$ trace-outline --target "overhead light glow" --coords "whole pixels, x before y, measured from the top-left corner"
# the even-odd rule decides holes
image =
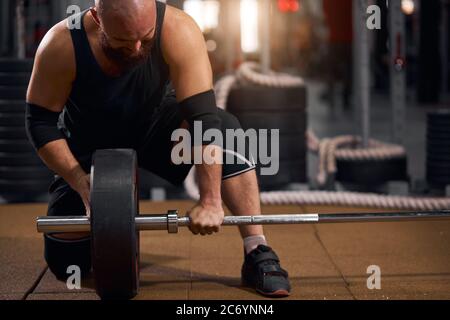
[[[243,53],[248,53],[257,52],[259,49],[259,44],[258,21],[258,0],[241,0],[240,8],[241,28],[241,44]]]
[[[402,0],[402,2],[401,4],[403,13],[407,15],[411,15],[414,13],[415,9],[415,4],[414,0]]]
[[[207,31],[212,29],[217,28],[219,20],[220,3],[216,0],[185,0],[183,7],[184,11],[192,17],[196,22],[202,31]]]

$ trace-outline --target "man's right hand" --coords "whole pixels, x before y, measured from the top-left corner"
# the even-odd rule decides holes
[[[86,215],[90,217],[90,174],[82,174],[75,177],[70,185],[80,196],[85,206],[86,210]]]

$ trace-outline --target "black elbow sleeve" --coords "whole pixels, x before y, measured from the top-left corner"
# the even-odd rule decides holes
[[[218,110],[216,103],[215,95],[213,90],[209,90],[209,91],[198,94],[186,99],[180,103],[181,111],[183,117],[189,124],[191,129],[193,128],[195,122],[202,122],[202,133],[210,129],[216,129],[221,130],[222,125],[221,122],[221,118],[219,117]]]
[[[38,150],[50,142],[58,140],[65,139],[65,137],[62,132],[58,128],[58,122],[60,113],[50,111],[42,107],[33,104],[27,103],[26,105],[25,122],[26,130],[28,138],[35,149]]]

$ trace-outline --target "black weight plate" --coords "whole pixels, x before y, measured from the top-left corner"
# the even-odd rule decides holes
[[[450,134],[445,134],[447,135],[435,135],[433,136],[427,135],[426,145],[450,145]]]
[[[7,59],[0,59],[0,72],[31,72],[33,67],[33,60],[27,59],[11,59],[5,58]]]
[[[428,160],[428,158],[426,164],[427,168],[433,168],[437,169],[441,168],[445,170],[450,168],[450,161],[444,161]]]
[[[3,113],[18,113],[25,114],[25,101],[23,100],[0,100],[0,112]]]
[[[428,152],[427,154],[427,158],[433,160],[433,159],[444,160],[449,158],[450,157],[450,153],[434,153]]]
[[[450,184],[450,174],[436,174],[431,172],[427,172],[427,179],[438,182]]]
[[[0,127],[24,127],[25,125],[25,118],[24,114],[18,113],[0,113]]]
[[[0,100],[25,100],[26,98],[27,87],[23,86],[12,87],[4,86],[0,86]]]
[[[30,73],[8,73],[0,72],[0,86],[27,86],[29,82],[30,78]]]
[[[426,168],[428,169],[426,170],[432,171],[438,173],[444,173],[448,171],[450,172],[450,164],[448,163],[443,164],[439,163],[427,163]]]
[[[433,155],[429,154],[431,155],[427,155],[427,161],[434,162],[434,161],[439,162],[449,163],[450,161],[450,154],[446,156],[444,155]]]
[[[428,142],[426,148],[426,150],[431,152],[446,153],[450,153],[450,141],[449,143],[445,142]]]
[[[382,184],[391,181],[408,180],[407,167],[407,158],[393,158],[395,159],[377,160],[345,160],[337,159],[337,169],[336,180],[342,182],[359,184],[364,185],[373,185]]]
[[[92,260],[97,294],[103,299],[131,299],[137,294],[139,283],[139,258],[138,241],[139,235],[135,227],[135,220],[138,210],[137,156],[134,150],[99,150],[94,155],[91,175],[92,179],[91,202],[91,227],[92,249]]]
[[[431,141],[427,141],[427,147],[434,148],[436,148],[446,150],[450,150],[450,141],[448,140],[442,140],[434,139]]]
[[[306,130],[306,114],[303,112],[288,112],[284,113],[266,112],[239,112],[235,114],[244,129],[280,129],[280,134],[301,133],[304,137]]]
[[[430,120],[430,118],[427,122],[427,128],[444,128],[450,126],[450,120],[448,119],[436,119]]]
[[[446,176],[436,175],[438,176],[428,175],[427,173],[427,181],[431,183],[441,185],[441,186],[445,186],[450,185],[450,176]]]
[[[450,123],[447,125],[441,125],[431,126],[427,126],[427,132],[430,133],[435,133],[433,132],[440,133],[446,133],[450,132]]]
[[[449,184],[450,184],[450,174],[442,174],[428,173],[427,171],[427,179],[434,181],[438,181],[443,182]]]
[[[431,160],[427,159],[427,166],[435,167],[438,168],[442,167],[443,168],[450,168],[450,162],[448,161],[443,161]]]
[[[450,132],[450,125],[448,126],[444,126],[428,127],[427,129],[427,133],[430,135],[434,134],[432,133],[441,134],[449,134]]]
[[[228,97],[227,108],[231,113],[247,111],[260,111],[264,110],[273,112],[298,111],[302,111],[306,110],[306,91],[305,87],[284,88],[276,88],[251,85],[240,85],[232,88]]]
[[[428,146],[427,147],[427,155],[431,156],[432,155],[446,156],[450,155],[450,147],[445,147],[439,146],[441,147],[432,146],[434,147]]]
[[[450,126],[446,127],[442,127],[428,128],[427,130],[427,134],[428,136],[433,137],[434,135],[443,136],[441,135],[446,136],[450,135]]]
[[[427,166],[426,170],[428,174],[433,175],[438,175],[436,176],[445,175],[450,175],[450,167],[446,167],[438,166],[434,165],[434,166],[427,165]]]
[[[427,152],[444,153],[450,154],[450,148],[446,147],[444,143],[444,145],[440,145],[439,143],[427,143],[426,148]]]
[[[450,119],[450,109],[437,109],[439,110],[430,111],[427,113],[427,117],[433,119],[438,118],[436,119],[446,118]]]
[[[0,194],[6,193],[9,194],[14,193],[18,194],[35,193],[37,192],[43,194],[48,192],[48,189],[52,182],[51,178],[48,180],[31,180],[31,179],[16,181],[18,180],[0,179]]]
[[[0,166],[18,167],[35,166],[42,166],[44,165],[41,159],[37,155],[36,153],[24,153],[4,152],[0,152]]]
[[[46,181],[50,180],[54,175],[43,165],[36,167],[3,167],[5,166],[0,167],[0,179],[9,180],[15,180],[19,181],[31,179],[32,180],[38,180],[42,179]]]
[[[445,175],[440,174],[440,175],[429,173],[427,173],[426,178],[426,180],[431,182],[436,183],[443,185],[450,185],[450,176],[449,174]]]
[[[287,185],[291,183],[299,183],[307,181],[306,174],[306,162],[298,161],[294,162],[290,162],[282,161],[279,166],[279,172],[275,175],[261,175],[261,168],[258,167],[257,171],[260,188],[263,190],[276,190],[277,187],[282,187]]]
[[[450,173],[447,169],[447,172],[442,172],[439,170],[431,170],[427,169],[426,171],[427,177],[433,177],[433,179],[438,180],[448,180],[450,177]]]
[[[24,152],[35,153],[35,152],[32,146],[29,141],[24,139],[22,140],[16,140],[0,139],[0,152],[5,152],[22,153]]]
[[[19,139],[27,139],[26,130],[25,131],[25,126],[21,127],[0,127],[0,139],[14,139],[12,140]]]

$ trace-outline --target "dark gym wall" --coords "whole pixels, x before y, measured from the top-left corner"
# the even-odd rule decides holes
[[[441,15],[440,15],[442,4],[440,0],[421,0],[420,5],[420,38],[419,59],[418,70],[419,76],[417,89],[418,91],[418,100],[422,103],[435,103],[439,102],[439,97],[441,85],[441,65],[440,42],[440,31]]]
[[[24,13],[26,20],[26,53],[27,57],[32,57],[42,37],[49,28],[62,19],[66,18],[67,14],[66,12],[69,5],[78,5],[82,9],[87,8],[93,4],[95,0],[27,0],[23,2],[25,7]],[[16,37],[16,28],[14,24],[15,16],[15,9],[17,2],[16,0],[0,0],[0,56],[15,56],[16,52],[14,37]]]
[[[4,56],[11,55],[13,50],[12,45],[13,41],[12,34],[11,30],[13,29],[11,25],[13,20],[12,18],[13,14],[13,7],[10,0],[2,0],[0,3],[0,56]]]

